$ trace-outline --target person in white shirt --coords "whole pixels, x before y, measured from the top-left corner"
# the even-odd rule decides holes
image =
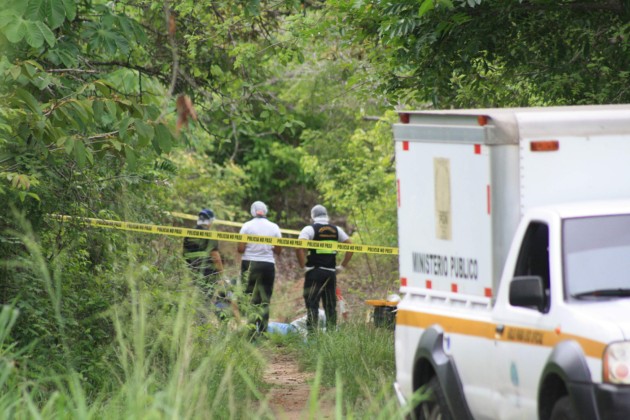
[[[242,254],[241,267],[241,276],[242,282],[245,286],[245,293],[250,296],[250,302],[255,310],[251,311],[248,317],[250,324],[255,327],[254,335],[266,332],[269,319],[269,306],[273,291],[275,276],[275,255],[280,255],[282,247],[255,243],[238,243],[237,251]],[[250,209],[253,219],[243,224],[240,231],[241,234],[268,236],[281,238],[280,227],[266,218],[268,210],[266,204],[260,201],[256,201],[252,204]]]
[[[346,267],[352,257],[352,252],[346,252],[340,265],[336,266],[336,251],[330,251],[319,249],[309,249],[306,257],[304,249],[296,248],[296,254],[300,267],[305,270],[305,277],[303,295],[307,311],[307,328],[309,333],[314,332],[318,324],[318,308],[321,299],[326,316],[327,331],[334,331],[337,319],[336,306],[337,302],[336,289],[336,272],[340,271]],[[311,211],[312,225],[305,226],[300,233],[298,239],[332,242],[351,243],[350,239],[346,232],[340,227],[330,224],[326,208],[321,205],[315,205]]]

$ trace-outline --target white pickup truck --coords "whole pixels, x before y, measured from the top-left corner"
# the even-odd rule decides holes
[[[630,105],[400,112],[400,123],[395,124],[401,293],[403,297],[398,306],[395,335],[396,390],[401,403],[409,405],[414,393],[428,395],[413,411],[415,418],[446,419],[630,419]]]

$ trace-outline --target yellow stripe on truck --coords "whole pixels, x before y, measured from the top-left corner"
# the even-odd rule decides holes
[[[471,336],[493,340],[499,340],[507,342],[519,342],[524,344],[541,346],[553,348],[560,342],[568,340],[577,341],[587,356],[600,359],[603,355],[606,345],[607,344],[577,335],[563,333],[559,331],[527,328],[513,325],[505,325],[502,335],[496,332],[497,324],[460,318],[406,310],[398,310],[396,318],[396,325],[425,329],[436,324],[440,325],[446,333]]]
[[[193,237],[220,240],[229,242],[258,243],[296,248],[319,249],[330,251],[345,251],[349,252],[394,255],[398,255],[398,249],[393,247],[385,247],[369,245],[350,244],[334,242],[316,241],[297,239],[241,234],[198,229],[194,229],[119,221],[62,215],[51,215],[52,218],[62,221],[73,221],[88,226],[163,235],[183,237]]]

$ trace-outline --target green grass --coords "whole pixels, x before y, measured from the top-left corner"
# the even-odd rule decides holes
[[[212,313],[207,313],[207,303],[197,293],[194,287],[174,289],[164,282],[163,273],[147,271],[139,260],[129,265],[122,280],[125,285],[118,301],[98,316],[108,318],[112,326],[109,340],[100,342],[100,352],[92,351],[71,328],[71,320],[65,314],[70,312],[63,282],[68,258],[45,259],[38,242],[25,228],[26,234],[14,233],[21,241],[27,252],[20,264],[8,267],[43,285],[37,296],[38,305],[52,309],[42,316],[50,319],[57,338],[52,341],[42,327],[40,337],[33,333],[31,342],[14,339],[20,331],[14,329],[25,312],[18,309],[16,304],[0,306],[0,418],[7,419],[146,419],[248,418],[268,416],[266,405],[258,403],[264,399],[262,377],[265,361],[257,348],[248,341],[247,334],[234,333]],[[73,332],[77,338],[71,341],[65,338]],[[89,359],[92,354],[99,354],[101,358]]]
[[[5,306],[0,315],[0,418],[75,418],[79,419],[162,418],[190,419],[199,418],[246,418],[251,416],[253,410],[260,410],[258,401],[264,397],[259,390],[263,388],[261,380],[264,361],[257,349],[239,335],[222,331],[223,326],[213,326],[211,335],[206,327],[202,336],[194,323],[194,316],[183,309],[177,312],[169,327],[163,329],[149,326],[155,319],[148,319],[144,298],[137,294],[137,299],[131,302],[129,323],[123,323],[124,316],[115,315],[116,340],[112,348],[116,358],[110,362],[109,379],[98,393],[88,397],[84,388],[84,378],[72,368],[62,371],[40,371],[38,375],[24,375],[17,366],[25,354],[18,354],[16,345],[8,345],[1,340],[10,334],[10,328],[17,315],[16,309]],[[265,407],[255,415],[265,416]]]
[[[242,419],[275,418],[268,405],[263,373],[268,351],[274,348],[294,353],[303,368],[315,372],[310,399],[304,402],[310,419],[321,417],[322,398],[335,397],[334,418],[403,418],[391,386],[394,376],[393,331],[362,323],[345,323],[336,331],[318,335],[305,342],[300,335],[274,336],[251,343],[248,328],[237,321],[219,322],[194,287],[171,285],[165,270],[151,270],[134,256],[124,274],[116,279],[120,292],[108,308],[93,315],[111,327],[103,328],[100,341],[82,339],[85,330],[80,330],[68,304],[81,305],[82,291],[71,290],[67,284],[70,256],[53,259],[45,258],[33,236],[16,234],[27,251],[21,265],[8,267],[42,286],[31,295],[38,298],[32,302],[50,311],[28,318],[41,323],[41,336],[30,340],[16,340],[20,320],[34,304],[19,312],[17,304],[0,306],[0,418],[13,419]],[[52,339],[46,328],[56,333]]]
[[[295,354],[302,369],[316,373],[315,385],[334,389],[336,401],[336,418],[378,418],[387,419],[404,417],[404,412],[399,406],[392,387],[395,376],[394,348],[393,331],[360,322],[351,322],[340,325],[337,331],[317,334],[304,340],[298,335],[291,335],[284,339],[274,338],[276,345],[282,345]]]

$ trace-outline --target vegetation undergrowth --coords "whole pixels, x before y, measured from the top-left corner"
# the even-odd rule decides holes
[[[355,321],[341,324],[336,331],[319,333],[306,339],[297,333],[284,336],[272,335],[272,342],[282,350],[294,353],[301,368],[305,370],[315,372],[315,378],[312,387],[334,388],[336,401],[335,408],[336,418],[403,418],[406,410],[400,407],[392,386],[395,376],[393,330],[377,327],[373,325]]]
[[[112,329],[111,341],[97,344],[100,349],[74,348],[67,331],[74,324],[72,308],[68,308],[63,283],[64,257],[45,259],[35,237],[26,224],[25,233],[11,232],[20,241],[26,252],[18,265],[4,263],[12,270],[18,270],[40,284],[44,294],[40,299],[42,305],[49,300],[53,339],[61,350],[41,349],[34,351],[46,338],[36,339],[30,342],[14,339],[21,334],[15,327],[30,307],[20,307],[19,302],[0,307],[0,418],[74,418],[78,419],[159,418],[242,418],[265,415],[267,407],[258,408],[257,401],[263,398],[262,387],[263,359],[257,349],[249,343],[247,335],[235,332],[229,323],[219,321],[211,306],[193,287],[165,288],[159,293],[159,276],[141,268],[145,266],[140,260],[134,265],[140,269],[128,268],[125,275],[126,297],[115,303],[101,317],[108,318]],[[47,353],[50,357],[47,363],[40,357],[31,356]],[[99,359],[83,360],[93,355],[100,355]]]
[[[259,353],[241,334],[227,333],[226,326],[214,326],[210,328],[201,328],[195,324],[194,315],[183,302],[168,323],[148,316],[146,298],[137,293],[124,314],[115,314],[116,340],[111,349],[114,357],[109,363],[108,377],[103,387],[89,396],[85,391],[85,378],[70,366],[65,370],[56,370],[57,363],[52,363],[50,369],[40,368],[37,376],[26,377],[21,368],[24,352],[7,338],[20,312],[13,307],[3,306],[0,316],[0,418],[75,418],[79,419],[158,418],[243,418],[251,416],[255,402],[263,398],[261,381],[263,361]],[[265,414],[263,406],[255,416]]]

